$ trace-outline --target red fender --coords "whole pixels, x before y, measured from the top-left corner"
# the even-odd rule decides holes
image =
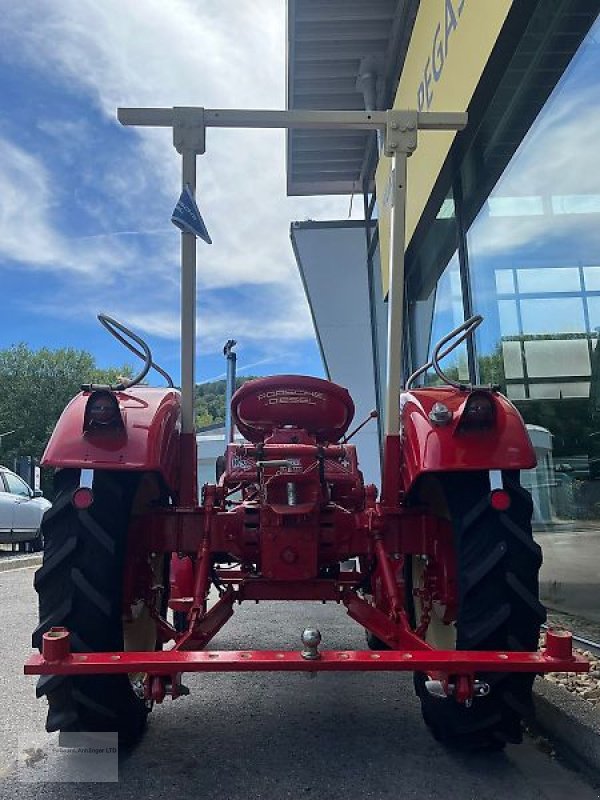
[[[488,428],[468,430],[461,426],[461,419],[468,399],[473,393],[448,387],[434,387],[402,393],[400,402],[402,424],[401,451],[401,473],[406,493],[421,474],[431,472],[480,470],[514,470],[529,469],[536,466],[536,456],[522,418],[517,409],[501,394],[484,390],[474,390],[484,392],[494,404],[495,416],[493,424]],[[434,403],[442,403],[453,415],[446,425],[435,425],[429,416]]]
[[[127,470],[136,471],[152,471],[161,474],[169,488],[176,492],[179,486],[180,408],[180,396],[178,391],[171,389],[160,389],[137,386],[129,390],[112,393],[118,403],[123,424],[113,428],[84,430],[84,421],[86,406],[91,393],[86,391],[73,398],[62,413],[42,457],[42,465],[61,468]]]

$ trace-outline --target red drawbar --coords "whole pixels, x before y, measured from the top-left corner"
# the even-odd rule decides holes
[[[560,659],[550,657],[541,652],[507,652],[422,650],[414,651],[336,651],[321,651],[317,660],[307,660],[297,651],[166,651],[70,654],[60,661],[49,662],[41,655],[32,656],[25,666],[25,674],[110,674],[146,672],[150,675],[164,675],[187,672],[307,671],[432,671],[450,674],[473,674],[481,671],[494,672],[542,672],[557,671],[584,672],[589,669],[589,663],[580,657],[573,656]]]

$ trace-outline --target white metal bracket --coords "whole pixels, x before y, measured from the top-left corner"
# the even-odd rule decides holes
[[[179,154],[183,154],[184,150],[191,151],[197,154],[204,154],[206,149],[206,133],[204,108],[200,107],[173,107],[173,145]]]
[[[387,120],[384,137],[384,155],[391,157],[399,153],[405,153],[408,157],[417,149],[418,112],[410,110],[391,110],[387,112]]]

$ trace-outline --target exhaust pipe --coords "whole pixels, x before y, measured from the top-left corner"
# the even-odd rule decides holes
[[[226,445],[232,443],[234,438],[234,427],[232,418],[231,405],[232,397],[235,390],[236,374],[236,354],[233,350],[236,344],[235,340],[231,339],[226,342],[223,352],[227,360],[226,379],[225,416],[225,441]]]

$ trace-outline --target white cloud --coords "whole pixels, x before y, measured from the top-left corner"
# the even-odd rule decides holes
[[[600,113],[597,102],[597,86],[581,90],[571,86],[568,92],[559,92],[541,114],[531,132],[524,140],[493,193],[492,197],[516,199],[524,197],[538,199],[541,207],[543,198],[549,205],[553,196],[578,195],[597,196],[600,192],[599,173],[595,165],[590,163],[590,154],[596,152],[600,131]],[[592,249],[592,242],[600,248],[600,228],[585,215],[571,214],[560,214],[552,216],[547,212],[541,215],[481,218],[476,227],[476,257],[507,254],[511,251],[539,247],[558,237],[571,242],[575,258],[580,243],[585,241],[587,250]]]
[[[303,340],[312,336],[313,328],[309,314],[305,312],[304,303],[297,302],[288,304],[283,312],[263,320],[258,325],[245,308],[246,314],[224,305],[204,311],[200,310],[197,320],[197,327],[201,351],[211,352],[221,348],[226,335],[248,343],[265,341],[287,343]],[[126,320],[136,329],[152,335],[175,339],[179,338],[180,329],[179,314],[166,312],[150,315],[125,308],[116,310],[116,315]]]
[[[117,269],[124,266],[127,260],[127,254],[118,242],[110,240],[99,242],[68,241],[59,231],[52,216],[57,207],[53,197],[50,176],[39,159],[8,141],[0,138],[0,254],[2,258],[40,269],[49,269],[73,272],[82,275],[95,275],[101,281],[107,270]]]
[[[239,104],[251,98],[260,105],[277,104],[283,100],[284,40],[284,3],[271,0],[244,2],[237,0],[210,0],[200,3],[189,0],[111,0],[66,0],[41,6],[34,0],[26,0],[7,12],[9,28],[22,34],[21,44],[29,59],[44,69],[52,65],[54,73],[72,81],[76,89],[87,91],[104,112],[113,119],[116,105],[131,104],[166,105],[205,104],[219,107]],[[274,86],[280,95],[274,97]]]
[[[197,348],[199,354],[220,353],[225,339],[231,337],[248,346],[259,344],[267,351],[280,354],[296,343],[313,337],[312,323],[301,288],[292,284],[283,297],[278,283],[263,286],[256,296],[235,290],[223,296],[216,296],[210,293],[200,293],[197,316]],[[119,320],[149,340],[151,346],[158,338],[177,342],[180,337],[180,315],[170,296],[162,309],[155,297],[149,299],[146,293],[132,294],[126,303],[118,299],[108,286],[89,297],[82,297],[76,304],[70,303],[67,295],[58,295],[51,301],[28,300],[26,309],[43,313],[58,320],[80,323],[91,320],[100,310]],[[266,363],[270,359],[260,359]]]
[[[0,33],[9,45],[14,64],[42,71],[49,81],[80,103],[91,105],[116,126],[116,107],[192,105],[211,107],[283,108],[285,104],[285,0],[102,0],[68,0],[40,5],[36,0],[22,0],[5,11]],[[207,133],[207,154],[198,158],[198,201],[215,245],[198,247],[200,349],[211,348],[226,330],[240,340],[293,342],[314,337],[289,240],[289,224],[293,219],[346,218],[350,198],[286,198],[284,133],[280,131],[227,131],[210,129]],[[45,247],[45,260],[24,251],[15,222],[31,191],[14,179],[16,208],[10,208],[8,227],[14,231],[12,250],[3,253],[21,263],[59,269],[65,267],[104,275],[108,285],[93,300],[146,332],[169,339],[180,335],[176,287],[180,249],[175,232],[143,241],[126,232],[169,230],[169,216],[179,193],[179,160],[173,148],[170,131],[141,129],[122,130],[123,150],[103,154],[100,170],[89,161],[102,155],[102,143],[89,124],[76,124],[51,113],[36,124],[46,137],[65,136],[66,161],[82,152],[81,171],[88,188],[77,200],[98,227],[96,234],[66,239],[48,210],[37,208],[33,238]],[[254,304],[232,293],[230,302],[213,291],[255,286],[258,301]],[[48,196],[49,176],[36,159],[37,192]],[[136,298],[136,274],[144,279],[144,304]],[[85,136],[94,137],[94,151],[85,147]],[[54,301],[43,304],[48,314],[58,304]],[[84,297],[75,314],[91,305]],[[115,225],[116,211],[123,224]],[[363,204],[354,202],[355,214]]]

